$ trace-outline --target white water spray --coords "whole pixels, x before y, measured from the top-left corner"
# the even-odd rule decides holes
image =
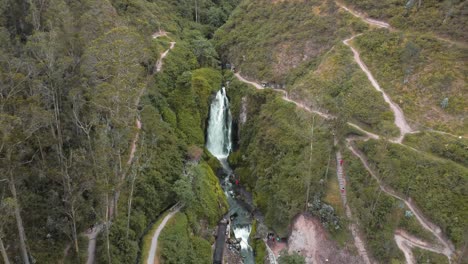
[[[208,125],[207,138],[207,142],[206,147],[213,155],[219,159],[223,159],[227,158],[229,154],[232,149],[231,142],[231,127],[232,119],[229,107],[229,103],[224,86],[220,91],[218,91],[215,98],[212,102],[210,108],[210,117]]]
[[[234,195],[232,184],[228,181],[233,172],[228,163],[227,158],[232,150],[231,132],[232,120],[231,113],[229,107],[229,101],[224,87],[218,91],[210,106],[210,115],[208,123],[206,148],[219,160],[223,168],[226,177],[223,186],[224,191],[227,197],[230,209],[229,215],[233,217],[231,224],[232,229],[236,238],[241,240],[240,244],[241,248],[240,252],[243,259],[243,264],[254,264],[254,258],[252,249],[248,243],[249,236],[252,228],[250,214],[239,202]]]

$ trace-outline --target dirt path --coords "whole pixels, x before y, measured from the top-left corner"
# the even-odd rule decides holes
[[[160,31],[155,31],[157,32],[153,33],[152,37],[153,39],[157,39],[159,37],[167,36],[168,32],[167,32],[163,30],[158,30]]]
[[[341,8],[348,12],[354,16],[361,19],[364,22],[370,25],[382,28],[391,28],[389,24],[385,22],[369,18],[365,16],[361,13],[354,10],[346,6],[339,2],[336,2],[337,5]]]
[[[85,233],[85,236],[88,237],[89,242],[88,243],[88,253],[87,264],[93,264],[95,260],[96,238],[102,229],[104,224],[100,224],[94,229],[93,229],[91,233]],[[137,116],[135,124],[137,131],[131,143],[129,159],[127,161],[127,165],[131,165],[133,161],[136,151],[139,138],[139,133],[142,125],[140,120]],[[160,58],[157,62],[157,72],[161,71],[163,64],[162,60],[166,57],[170,50],[174,48],[176,42],[171,42],[170,48],[161,54]],[[158,37],[163,36],[167,36],[167,32],[164,31],[160,31],[153,34],[152,37],[156,39]],[[139,94],[136,101],[136,106],[138,106],[141,98],[144,93],[145,89],[142,89]],[[122,182],[126,176],[126,173],[122,173]],[[116,192],[115,196],[117,200],[120,192]],[[111,211],[110,215],[112,215],[113,211],[112,204],[110,210]]]
[[[169,210],[173,210],[166,216],[165,216],[163,220],[156,230],[153,236],[150,249],[147,260],[146,259],[146,264],[152,264],[159,263],[159,262],[156,257],[157,248],[158,244],[158,239],[161,232],[167,223],[174,215],[180,211],[181,207],[181,206],[177,205],[173,208]]]
[[[449,262],[454,251],[454,246],[442,233],[440,228],[425,218],[412,201],[411,199],[406,200],[398,195],[394,190],[383,184],[370,168],[369,164],[363,154],[358,151],[352,146],[351,142],[355,140],[381,139],[379,135],[369,132],[352,123],[348,122],[349,125],[366,134],[366,137],[348,137],[346,146],[350,149],[353,154],[359,158],[366,169],[377,182],[382,190],[389,195],[404,202],[408,208],[412,211],[419,223],[427,230],[433,234],[444,247],[441,254],[447,255]],[[420,247],[421,244],[414,240],[410,240],[408,236],[404,236],[396,233],[395,241],[399,247],[404,253],[408,263],[411,263],[412,252],[410,252],[413,246]],[[359,234],[356,223],[350,223],[350,229],[359,253],[366,263],[371,263],[370,259],[365,249],[365,244]],[[401,134],[399,138],[393,142],[403,145],[402,140],[407,133],[413,133],[407,124],[403,114],[397,105],[393,105],[396,109],[396,113],[400,113],[399,118],[395,118],[396,125],[400,128]],[[327,119],[332,119],[336,117],[316,110],[310,109],[303,104],[290,99],[285,90],[283,93],[283,100],[294,103],[297,106],[309,112],[318,114]],[[249,81],[242,77],[239,72],[234,75],[241,81],[252,85],[257,89],[262,90],[265,88],[255,82]],[[362,62],[362,68],[367,71],[371,81],[373,80],[384,96],[391,102],[391,101],[380,88],[375,80]],[[423,249],[434,251],[440,250],[439,247],[425,242],[426,247],[421,247]],[[352,217],[350,208],[346,203],[346,197],[342,198],[345,204],[346,214],[348,218]],[[339,188],[343,187],[346,195],[346,186],[343,180]],[[352,38],[344,41],[344,43],[352,39]]]
[[[272,264],[277,264],[277,261],[274,253],[270,247],[269,246],[266,240],[264,240],[265,245],[268,253],[269,263]]]
[[[351,8],[347,7],[342,3],[336,1],[336,4],[341,8],[348,12],[354,16],[360,19],[364,22],[372,26],[375,26],[381,28],[386,28],[392,30],[396,30],[390,26],[387,22],[381,21],[374,19],[368,17],[362,13],[355,10]],[[446,42],[452,45],[458,46],[462,48],[466,48],[468,47],[467,43],[453,40],[443,37],[433,34],[435,35],[433,37],[441,41]]]
[[[95,260],[95,259],[96,239],[98,234],[101,232],[104,227],[104,224],[101,224],[93,228],[91,232],[85,234],[89,241],[87,250],[88,256],[86,263],[87,264],[94,264]]]
[[[170,42],[170,45],[169,49],[162,53],[159,59],[157,60],[156,65],[156,72],[160,72],[162,69],[163,63],[163,59],[168,55],[169,51],[173,49],[176,43],[177,42]]]
[[[353,220],[351,210],[348,204],[347,204],[346,183],[341,153],[338,149],[335,153],[336,157],[337,177],[339,184],[340,193],[343,205],[345,208],[345,213],[347,218],[352,221]],[[372,263],[365,247],[364,241],[358,231],[357,225],[353,221],[349,225],[349,229],[351,232],[354,239],[354,243],[357,249],[359,254],[363,260],[366,264],[370,264]],[[337,143],[336,138],[335,140],[335,146]]]
[[[351,140],[348,139],[347,146],[353,154],[361,160],[361,162],[372,177],[377,181],[379,185],[381,190],[387,194],[405,203],[405,204],[412,212],[422,227],[432,233],[443,246],[443,250],[440,250],[438,246],[431,245],[425,241],[426,247],[420,247],[425,250],[432,249],[430,250],[436,252],[440,251],[440,253],[445,255],[450,260],[454,252],[454,246],[448,239],[444,237],[440,228],[425,217],[415,205],[411,198],[405,199],[398,194],[394,190],[387,186],[381,181],[370,167],[368,161],[360,151],[356,150],[352,145]],[[418,243],[414,240],[410,241],[405,237],[400,234],[396,239],[403,240],[407,239],[406,243],[410,245],[417,246],[422,244]],[[410,258],[406,260],[410,263]],[[410,255],[405,254],[406,257]],[[401,241],[395,241],[398,243]]]
[[[296,101],[289,98],[287,91],[279,89],[271,89],[277,92],[279,92],[283,94],[282,99],[288,102],[290,102],[294,104],[298,107],[307,111],[311,113],[314,113],[326,119],[332,119],[336,118],[332,115],[316,110],[312,109],[308,107],[302,103]],[[241,81],[245,83],[249,84],[253,86],[257,89],[260,90],[264,90],[265,88],[256,82],[250,81],[246,79],[240,75],[240,72],[236,73],[235,72],[235,76]]]
[[[359,53],[349,42],[359,35],[355,35],[343,41],[343,43],[351,49],[354,55],[354,59],[356,63],[360,66],[361,70],[364,72],[374,88],[378,91],[381,92],[384,99],[389,105],[395,117],[395,125],[400,129],[400,136],[394,141],[401,143],[405,135],[412,132],[412,130],[405,119],[404,114],[400,107],[391,100],[390,98],[380,86],[367,67],[363,62],[360,57]]]

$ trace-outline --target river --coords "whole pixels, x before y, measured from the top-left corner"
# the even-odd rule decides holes
[[[206,147],[220,162],[223,168],[223,177],[222,186],[229,205],[229,215],[232,219],[231,226],[236,238],[241,239],[241,254],[245,264],[253,264],[254,260],[253,251],[248,242],[253,220],[250,213],[234,195],[233,187],[229,180],[229,176],[234,174],[227,160],[229,155],[232,150],[232,141],[231,137],[232,131],[232,118],[229,106],[229,100],[226,94],[225,87],[218,91],[210,106],[210,114],[207,131],[207,140]]]

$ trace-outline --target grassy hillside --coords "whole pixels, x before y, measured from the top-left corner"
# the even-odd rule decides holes
[[[374,89],[358,65],[354,62],[351,50],[342,43],[337,43],[331,50],[322,56],[317,66],[310,67],[308,72],[298,78],[288,87],[288,91],[291,97],[310,104],[324,111],[329,111],[345,120],[353,121],[366,129],[389,137],[395,136],[398,132],[393,122],[394,117],[388,106],[379,92]]]
[[[285,84],[287,73],[293,69],[310,62],[331,48],[337,40],[349,35],[353,31],[359,31],[367,27],[349,14],[342,15],[333,1],[275,1],[262,0],[258,1],[243,1],[233,13],[229,20],[216,33],[214,38],[216,42],[217,49],[222,56],[223,61],[232,63],[247,76],[264,81]]]
[[[440,226],[453,242],[458,246],[463,245],[464,235],[468,227],[468,212],[465,210],[468,205],[468,198],[467,194],[468,182],[468,169],[451,161],[442,160],[407,148],[396,144],[390,144],[380,141],[370,140],[358,144],[359,148],[365,153],[373,166],[377,169],[380,179],[405,197],[411,197],[424,213],[427,216]]]
[[[319,118],[297,109],[295,105],[282,101],[277,94],[271,91],[257,92],[236,81],[232,81],[228,91],[233,107],[233,118],[238,124],[241,98],[245,96],[247,104],[247,120],[245,124],[241,124],[237,151],[231,155],[229,160],[240,177],[242,182],[254,195],[254,203],[265,214],[265,224],[283,236],[288,235],[288,226],[293,217],[306,210],[307,186],[310,186],[310,196],[308,202],[320,201],[325,197],[327,182],[324,177],[332,144],[332,138],[329,125]],[[312,162],[310,162],[310,149],[311,139],[313,143]],[[312,135],[312,125],[315,129]]]
[[[459,134],[466,134],[468,126],[465,118],[468,113],[467,105],[468,101],[467,71],[466,60],[467,49],[452,45],[424,35],[414,34],[402,34],[398,32],[389,32],[385,30],[374,30],[360,36],[354,42],[361,53],[361,57],[370,69],[382,87],[397,104],[403,109],[411,124],[417,129],[424,129],[428,127],[444,131],[452,131]],[[446,105],[443,100],[447,100]]]
[[[385,20],[390,23],[393,27],[407,31],[418,31],[423,33],[432,32],[437,35],[455,40],[466,41],[468,37],[466,30],[468,24],[468,20],[466,14],[468,7],[466,1],[440,0],[414,0],[404,1],[384,0],[380,1],[364,0],[343,0],[344,3],[348,4],[358,10],[366,13],[371,17]]]

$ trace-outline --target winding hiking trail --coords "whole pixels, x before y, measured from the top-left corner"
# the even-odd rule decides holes
[[[382,95],[385,101],[389,105],[391,109],[394,114],[395,120],[395,125],[399,128],[400,132],[400,136],[394,141],[400,143],[401,143],[406,134],[411,133],[412,131],[405,118],[403,112],[399,106],[393,102],[383,89],[380,86],[370,71],[361,59],[359,53],[350,43],[354,38],[360,35],[360,34],[350,37],[342,42],[351,49],[354,55],[354,59],[361,69],[366,75],[368,79],[376,90],[382,93]]]
[[[174,207],[170,209],[172,211],[166,216],[165,216],[161,223],[156,230],[152,238],[150,249],[147,260],[146,259],[146,264],[151,264],[158,263],[160,262],[156,259],[156,255],[158,243],[158,239],[161,232],[164,228],[167,223],[174,215],[180,211],[181,207],[180,205],[175,205]]]
[[[364,155],[354,148],[351,143],[356,140],[381,139],[379,135],[367,131],[355,124],[348,122],[348,124],[366,134],[366,137],[348,137],[346,145],[353,155],[359,158],[361,162],[369,173],[378,183],[383,192],[391,196],[404,202],[408,208],[412,211],[416,218],[423,228],[427,230],[435,236],[441,245],[432,245],[429,243],[410,235],[404,235],[402,230],[395,232],[395,240],[398,246],[404,253],[407,263],[414,263],[411,248],[416,247],[446,255],[450,263],[454,250],[454,246],[443,234],[440,228],[425,217],[416,207],[411,199],[405,199],[397,194],[394,190],[384,184],[371,169]],[[354,238],[355,245],[360,255],[367,264],[372,263],[366,250],[364,242],[359,233],[355,223],[351,223],[349,228]],[[283,92],[283,100],[294,103],[297,106],[311,113],[315,113],[327,119],[332,119],[336,117],[316,110],[311,109],[303,104],[290,99],[286,91],[275,89],[273,90]],[[343,187],[342,198],[346,212],[346,216],[351,219],[352,218],[351,211],[347,203],[346,196],[346,183],[338,164],[337,175],[340,186],[340,193]],[[249,81],[240,75],[240,72],[234,75],[242,82],[252,85],[259,90],[266,89],[256,82]],[[341,157],[341,153],[336,152],[337,165]],[[400,140],[394,141],[390,142],[405,146]],[[411,131],[405,132],[410,133]]]
[[[100,224],[90,233],[85,233],[85,235],[88,239],[88,250],[87,248],[88,255],[86,263],[89,264],[94,264],[95,260],[96,243],[96,239],[99,234],[102,230],[105,224]],[[137,130],[130,147],[130,152],[129,157],[127,161],[127,165],[130,166],[133,162],[136,151],[139,138],[140,131],[142,126],[141,120],[137,117],[135,122],[135,126]],[[162,53],[156,63],[156,72],[161,72],[163,64],[163,59],[168,55],[169,51],[173,49],[176,43],[177,42],[171,42],[170,48]],[[138,106],[141,98],[145,92],[145,88],[140,90],[140,91],[136,99],[135,106]],[[163,31],[159,31],[151,36],[155,39],[161,36],[167,36],[167,32]],[[113,212],[113,208],[112,203],[109,209],[110,218],[112,218]],[[121,180],[123,182],[126,176],[126,173],[122,173]],[[118,199],[119,193],[118,190],[115,195],[115,201]]]
[[[370,264],[372,263],[365,247],[364,241],[359,234],[358,229],[355,223],[350,223],[349,228],[354,238],[354,242],[359,254],[363,260],[366,264]],[[286,91],[277,89],[272,89],[283,93],[282,99],[288,102],[294,103],[296,106],[305,110],[308,112],[316,114],[328,120],[336,118],[335,116],[318,111],[310,108],[301,103],[295,101],[289,98]],[[341,181],[339,178],[340,186],[340,190],[343,186],[342,198],[345,208],[347,217],[351,219],[351,211],[346,201],[345,188],[345,181],[341,176]],[[236,73],[235,76],[241,81],[245,83],[249,84],[253,86],[260,91],[266,89],[259,84],[255,82],[249,81],[240,75],[240,73]],[[370,138],[378,138],[380,137],[359,127],[358,125],[349,122],[347,123],[366,134]],[[336,155],[338,162],[341,158],[341,153]],[[340,174],[338,171],[338,175]]]
[[[385,193],[405,203],[405,204],[415,216],[417,220],[423,228],[427,230],[435,236],[440,244],[443,246],[443,250],[439,246],[433,245],[431,246],[429,243],[425,242],[426,246],[420,248],[428,250],[429,249],[434,252],[439,252],[447,257],[450,261],[452,256],[454,252],[454,247],[452,243],[444,236],[440,228],[425,217],[415,205],[411,198],[406,199],[402,197],[395,191],[382,182],[377,176],[375,172],[371,168],[367,160],[361,152],[355,148],[352,144],[353,139],[347,139],[347,145],[348,149],[357,157],[361,160],[361,162],[372,177],[376,180],[379,185],[381,190]],[[399,235],[397,238],[401,240],[405,240],[407,244],[419,247],[418,245],[421,245],[420,240],[415,240],[413,236],[405,236]],[[407,261],[409,263],[412,261],[408,258]],[[409,254],[405,253],[405,256],[409,256]]]
[[[339,2],[336,2],[337,5],[341,8],[348,12],[354,16],[360,19],[364,22],[370,25],[375,26],[382,28],[386,28],[391,29],[391,27],[388,23],[381,21],[380,21],[366,17],[363,14],[352,9]]]
[[[401,230],[395,232],[395,240],[398,246],[404,253],[407,263],[414,263],[414,257],[411,250],[414,246],[418,247],[445,255],[450,261],[455,250],[453,245],[442,233],[441,229],[426,218],[422,214],[416,207],[410,198],[407,200],[400,196],[393,190],[387,186],[385,186],[371,169],[364,155],[358,151],[352,146],[351,142],[356,139],[347,138],[347,146],[355,156],[359,158],[366,169],[377,182],[382,190],[389,195],[404,202],[409,209],[411,210],[422,227],[432,233],[443,246],[443,250],[436,246],[428,243],[409,235],[401,235],[406,233]],[[395,117],[395,125],[400,129],[400,135],[397,139],[391,141],[401,145],[406,134],[415,133],[408,124],[400,107],[394,103],[380,86],[367,67],[362,61],[359,53],[349,42],[361,34],[350,37],[342,42],[351,49],[353,53],[355,62],[359,65],[361,69],[366,75],[368,79],[376,90],[382,93],[384,99],[390,107]],[[352,10],[341,4],[337,3],[340,7],[369,24],[382,28],[391,28],[388,23],[367,18],[357,12]],[[420,152],[413,148],[411,149]]]
[[[170,46],[169,49],[162,53],[160,57],[156,63],[156,72],[160,72],[162,69],[163,63],[163,59],[168,55],[169,51],[173,49],[176,43],[177,42],[170,42]]]

